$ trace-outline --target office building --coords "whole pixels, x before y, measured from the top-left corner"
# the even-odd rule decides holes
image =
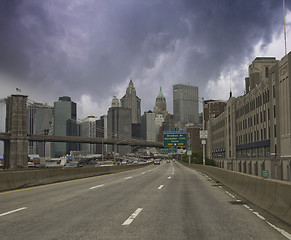
[[[51,106],[46,105],[41,103],[32,103],[27,106],[27,130],[28,134],[35,135],[48,135],[52,128],[53,120],[54,108]],[[39,155],[40,157],[44,157],[50,155],[49,150],[50,149],[46,149],[46,146],[44,142],[34,142],[30,141],[29,144],[28,154],[33,155]]]
[[[0,132],[4,132],[6,131],[5,128],[6,109],[6,106],[5,99],[0,99]],[[4,142],[2,141],[0,141],[0,158],[3,158],[4,152]]]
[[[97,122],[98,118],[92,115],[84,119],[81,123],[81,135],[82,137],[86,137],[95,138],[97,133]],[[96,150],[97,144],[82,143],[81,145],[81,149],[83,153],[84,152],[88,154],[95,154],[96,152]]]
[[[207,156],[216,160],[217,165],[223,168],[246,173],[262,176],[262,171],[267,170],[272,178],[287,180],[291,180],[291,118],[291,105],[290,101],[291,97],[290,71],[291,67],[291,51],[279,61],[272,57],[256,57],[249,67],[249,75],[245,80],[245,95],[236,98],[232,97],[226,102],[225,111],[215,118],[210,118],[207,124],[208,135],[207,144]]]
[[[193,125],[197,125],[199,121],[199,106],[198,87],[189,85],[179,84],[175,84],[177,85],[173,85],[173,110],[175,118],[176,123],[180,124],[181,128],[184,128],[187,123],[192,123]]]
[[[132,80],[130,80],[129,84],[126,90],[126,94],[122,97],[120,101],[121,103],[121,107],[123,108],[127,108],[131,109],[131,117],[132,115],[131,123],[140,123],[141,113],[141,100],[136,94],[136,90],[133,84]]]
[[[168,113],[166,109],[166,100],[162,91],[162,90],[161,86],[157,97],[156,98],[155,106],[154,108],[154,112],[157,116],[157,114],[162,114],[163,117],[165,117]]]
[[[102,115],[99,120],[96,121],[96,126],[97,130],[96,133],[96,137],[99,138],[107,139],[108,136],[107,135],[108,130],[107,123],[107,115]],[[101,143],[103,144],[97,144],[97,148],[96,150],[98,154],[102,154],[106,155],[108,151],[108,146],[109,145]],[[119,100],[117,99],[118,104],[119,104]]]
[[[112,107],[108,109],[107,120],[107,129],[108,129],[107,133],[108,138],[112,138],[119,139],[121,144],[123,140],[126,140],[131,139],[132,133],[132,122],[131,124],[132,117],[131,115],[132,111],[130,108],[120,107],[116,107],[116,98],[114,98],[112,102]],[[131,147],[129,146],[114,144],[112,145],[108,145],[108,151],[116,154],[117,153],[123,155],[131,152]]]
[[[59,98],[58,102],[54,102],[54,118],[53,131],[53,135],[58,136],[78,136],[80,133],[80,127],[77,122],[77,114],[76,103],[72,101],[70,97],[64,96]],[[70,151],[76,151],[80,150],[80,144],[72,143],[57,142],[53,144],[53,157],[60,157],[70,153]]]
[[[141,116],[141,133],[142,139],[149,141],[156,141],[155,123],[155,113],[152,112],[152,111],[148,111],[143,113],[145,114]]]

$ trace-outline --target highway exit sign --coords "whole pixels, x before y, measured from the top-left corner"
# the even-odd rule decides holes
[[[185,131],[163,131],[163,141],[164,147],[182,147],[187,146],[187,132]]]

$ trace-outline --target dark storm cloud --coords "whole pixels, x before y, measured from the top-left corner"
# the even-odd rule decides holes
[[[140,96],[148,97],[151,91],[150,100],[142,99],[151,108],[149,101],[154,102],[158,89],[152,93],[152,87],[180,82],[198,85],[203,90],[209,80],[217,80],[224,69],[239,66],[246,58],[253,59],[253,47],[260,41],[266,46],[271,40],[273,35],[281,33],[282,29],[282,2],[275,0],[178,0],[154,0],[148,1],[126,0],[118,1],[108,0],[104,1],[50,0],[8,0],[0,2],[0,72],[16,77],[26,83],[41,88],[46,87],[54,97],[65,95],[67,91],[77,98],[86,93],[97,99],[115,94],[114,86],[124,83],[132,77],[135,85],[143,87],[137,90]],[[156,80],[149,75],[150,70],[155,72]],[[286,1],[286,7],[290,9],[290,1]],[[178,74],[169,74],[172,70]]]

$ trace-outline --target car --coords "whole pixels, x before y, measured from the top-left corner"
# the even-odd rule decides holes
[[[127,165],[127,161],[125,160],[124,159],[121,163],[121,165]]]
[[[74,168],[83,167],[81,166],[83,165],[78,162],[71,162],[67,163],[65,166],[64,164],[64,168]]]
[[[170,162],[169,158],[167,161],[166,159],[166,163],[170,163]]]
[[[113,161],[105,161],[100,163],[100,167],[112,166],[116,166],[115,165]]]
[[[160,165],[160,161],[158,160],[154,160],[154,165]]]
[[[136,160],[132,162],[134,163],[132,164],[138,164],[138,161]]]

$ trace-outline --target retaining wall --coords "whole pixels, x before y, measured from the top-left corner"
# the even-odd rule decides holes
[[[120,172],[131,170],[147,166],[153,163],[146,163],[148,164],[128,165],[124,166],[104,167],[95,167],[69,168],[58,168],[36,169],[31,169],[12,171],[14,170],[4,170],[0,172],[0,191],[5,191],[9,190],[46,184],[76,179],[89,177]]]
[[[217,180],[251,202],[264,209],[289,224],[291,224],[291,183],[284,181],[264,178],[237,172],[215,167],[192,164],[190,165],[181,161],[180,163],[191,168],[193,168],[202,172]]]

